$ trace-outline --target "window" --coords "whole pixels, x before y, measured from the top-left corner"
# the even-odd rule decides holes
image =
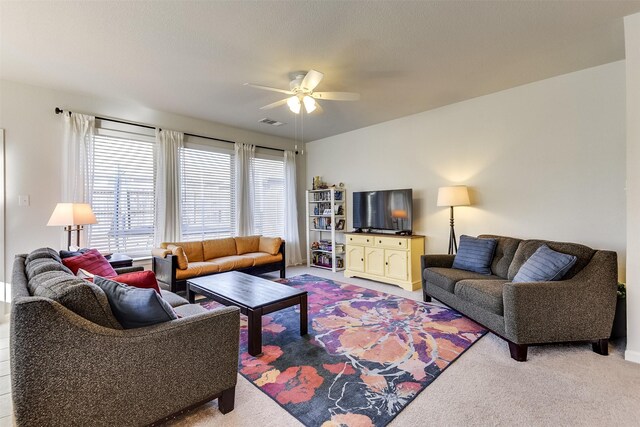
[[[200,240],[212,238],[229,237],[234,234],[235,226],[235,169],[233,152],[219,148],[188,145],[180,151],[181,176],[182,220],[182,230],[183,240]]]
[[[94,177],[91,202],[98,223],[89,227],[89,245],[103,252],[122,252],[132,256],[148,256],[153,246],[155,208],[154,203],[154,138],[148,135],[102,129],[98,129],[94,142]]]
[[[284,160],[280,158],[274,157],[260,156],[253,159],[254,177],[254,233],[262,235],[284,237]]]

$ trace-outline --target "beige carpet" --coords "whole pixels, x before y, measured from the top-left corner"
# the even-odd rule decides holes
[[[438,425],[589,425],[640,426],[640,365],[623,361],[624,342],[615,343],[609,348],[612,354],[606,357],[592,353],[590,344],[540,346],[529,348],[529,361],[522,363],[511,360],[505,341],[489,333],[466,352],[446,370],[392,421],[391,426]],[[212,402],[188,413],[169,423],[176,426],[292,426],[301,424],[272,400],[239,375],[236,391],[235,411],[223,416],[217,409],[217,402]],[[421,299],[421,292],[407,292],[397,287],[364,280],[348,278],[319,269],[289,268],[288,277],[306,273],[329,278],[415,299]]]

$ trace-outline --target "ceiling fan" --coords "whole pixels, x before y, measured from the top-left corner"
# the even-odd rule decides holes
[[[307,72],[302,71],[291,73],[290,90],[281,89],[248,83],[244,83],[245,86],[249,86],[265,90],[283,93],[292,96],[261,107],[261,109],[271,109],[286,104],[293,113],[299,114],[303,104],[307,114],[316,110],[322,111],[321,105],[315,100],[348,101],[356,101],[360,99],[359,93],[343,92],[314,92],[314,89],[319,85],[325,74],[315,70],[311,70]]]

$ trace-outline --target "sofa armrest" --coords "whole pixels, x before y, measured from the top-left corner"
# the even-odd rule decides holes
[[[441,254],[430,254],[426,255],[421,255],[421,261],[422,271],[426,268],[432,267],[451,268],[455,257],[455,255]]]
[[[49,299],[32,297],[15,300],[11,323],[11,351],[12,387],[17,425],[146,425],[193,405],[215,397],[221,392],[235,386],[237,377],[239,334],[239,308],[228,307],[139,329],[118,330],[101,327],[90,322]]]
[[[124,267],[116,268],[114,269],[117,274],[124,274],[133,272],[144,271],[144,267],[142,266],[134,266],[130,267]]]
[[[530,344],[550,342],[592,340],[609,338],[615,313],[617,280],[617,256],[615,252],[607,251],[597,251],[587,266],[571,279],[551,282],[505,283],[503,290],[503,295],[506,338],[518,344]]]
[[[172,251],[168,249],[164,248],[153,248],[152,251],[152,256],[161,257],[159,258],[164,258],[168,255],[172,255]]]
[[[178,267],[178,257],[175,255],[169,255],[165,257],[152,256],[152,269],[156,276],[157,281],[165,285],[165,288],[175,293],[177,291],[176,286],[176,271]]]

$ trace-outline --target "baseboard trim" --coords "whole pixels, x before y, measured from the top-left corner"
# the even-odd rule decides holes
[[[625,360],[636,363],[640,364],[640,352],[631,350],[626,350],[625,355],[624,354]]]

